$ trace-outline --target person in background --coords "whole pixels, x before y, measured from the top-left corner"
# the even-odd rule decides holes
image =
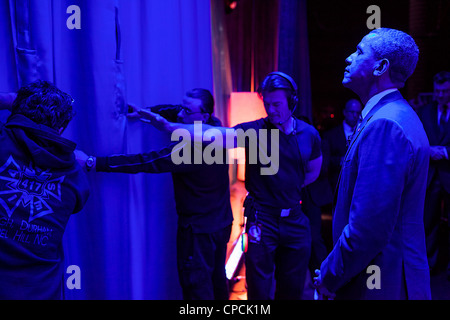
[[[423,124],[431,146],[430,164],[429,168],[427,190],[425,201],[424,216],[428,261],[432,273],[437,273],[439,269],[437,265],[439,248],[438,234],[441,217],[450,224],[449,216],[450,212],[450,133],[449,109],[450,105],[450,72],[443,71],[436,74],[433,79],[434,85],[434,100],[432,103],[419,108],[418,114]],[[450,260],[447,265],[447,277],[450,281]]]
[[[356,99],[351,99],[346,102],[343,112],[344,120],[342,124],[323,133],[323,140],[324,148],[327,148],[330,158],[328,168],[328,178],[332,191],[335,192],[337,185],[337,183],[341,169],[343,159],[346,153],[348,144],[359,122],[362,109],[362,106],[360,101]]]

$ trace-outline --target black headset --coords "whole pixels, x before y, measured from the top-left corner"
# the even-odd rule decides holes
[[[296,84],[294,80],[288,75],[282,72],[276,71],[277,72],[272,72],[268,74],[268,76],[275,75],[279,76],[285,79],[290,83],[292,90],[291,96],[289,97],[288,102],[289,108],[292,112],[292,114],[295,110],[297,106],[298,102],[298,94],[297,96],[298,89]]]

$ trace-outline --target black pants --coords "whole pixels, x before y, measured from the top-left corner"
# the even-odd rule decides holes
[[[308,218],[310,223],[311,233],[311,256],[309,264],[309,269],[311,276],[315,277],[315,270],[320,269],[321,263],[325,260],[328,255],[328,251],[323,238],[322,233],[322,219],[321,217],[322,213],[321,208],[314,203],[311,197],[309,192],[304,187],[302,195],[302,209],[305,214]]]
[[[439,233],[441,221],[441,217],[448,218],[448,227],[450,227],[450,194],[446,192],[439,179],[439,177],[435,176],[430,183],[426,192],[424,216],[424,221],[427,251],[427,255],[429,266],[432,270],[438,267],[438,261],[439,249],[446,246],[439,242],[440,238]],[[447,266],[447,272],[450,276],[450,260]],[[450,237],[444,241],[448,241],[450,250]],[[444,203],[444,212],[442,212],[442,203]]]
[[[247,218],[247,233],[252,226],[258,226],[261,232],[259,241],[252,238],[250,229],[248,250],[245,255],[246,273],[249,300],[267,300],[271,299],[288,300],[301,299],[302,297],[311,250],[311,238],[309,222],[299,206],[286,217],[278,216],[251,208],[253,213],[246,212]]]
[[[194,233],[190,227],[186,228],[179,226],[177,233],[177,263],[179,279],[183,294],[184,300],[228,300],[228,286],[225,269],[225,263],[228,243],[231,231],[231,225],[213,233]]]

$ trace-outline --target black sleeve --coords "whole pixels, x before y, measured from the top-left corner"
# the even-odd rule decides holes
[[[264,122],[263,118],[258,120],[252,121],[238,124],[233,127],[234,130],[236,130],[236,140],[235,145],[239,147],[246,147],[247,145],[247,140],[246,135],[252,136],[250,131],[249,129],[256,131],[262,128]]]
[[[181,142],[172,143],[172,144],[158,151],[152,151],[147,153],[135,154],[122,154],[96,158],[96,172],[142,173],[140,172],[148,173],[179,172],[195,171],[198,167],[193,164],[187,163],[183,163],[175,164],[178,162],[172,159],[173,156],[177,157],[185,145],[182,140]]]
[[[161,104],[163,105],[158,105],[151,107],[147,108],[151,111],[160,115],[166,119],[171,122],[176,122],[178,113],[181,111],[181,105]]]

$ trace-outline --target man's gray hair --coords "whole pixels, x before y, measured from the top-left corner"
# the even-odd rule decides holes
[[[419,49],[412,37],[406,33],[395,29],[385,28],[379,28],[372,31],[368,34],[375,34],[379,36],[372,38],[370,43],[375,55],[375,59],[385,59],[389,60],[389,74],[392,82],[400,87],[403,87],[407,79],[411,76],[415,69],[418,61],[419,53]]]

